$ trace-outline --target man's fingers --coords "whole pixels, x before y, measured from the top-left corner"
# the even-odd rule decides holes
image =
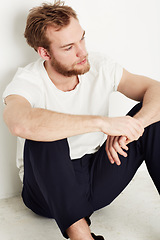
[[[113,137],[109,136],[108,137],[106,143],[106,150],[109,160],[112,164],[114,164],[114,160],[109,150],[110,147],[109,147],[111,143]]]
[[[127,153],[126,152],[128,149],[127,143],[137,140],[143,135],[144,129],[140,121],[135,118],[128,116],[125,117],[119,118],[112,118],[110,119],[111,123],[111,130],[112,128],[114,129],[116,134],[116,132],[118,132],[117,136],[114,135],[108,136],[106,143],[106,151],[110,162],[113,163],[115,162],[118,165],[122,164],[121,163],[118,154],[122,155],[123,157],[127,157]],[[121,128],[122,130],[122,136],[118,135],[120,130]],[[118,121],[118,125],[116,124]],[[111,133],[112,135],[114,131]],[[114,125],[116,126],[113,128]]]
[[[127,143],[127,138],[125,136],[121,136],[119,139],[119,143],[121,147],[127,151],[128,150]]]
[[[122,155],[126,155],[126,153],[125,153],[120,145],[118,139],[119,141],[119,137],[117,136],[118,137],[114,137],[114,139],[112,143],[112,146],[115,151]]]
[[[126,132],[125,136],[132,141],[134,138],[134,140],[138,140],[140,136],[142,136],[144,131],[144,127],[142,125],[140,121],[132,117],[128,116],[127,116],[129,121],[127,126],[126,127]]]
[[[126,156],[126,154],[120,147],[117,143],[117,137],[113,137],[109,136],[108,137],[106,145],[106,151],[109,159],[112,164],[115,162],[118,165],[122,164],[121,163],[118,155],[117,152],[121,152],[119,153]]]
[[[121,163],[120,159],[119,158],[117,153],[113,147],[110,151],[111,156],[113,160],[112,161],[111,163],[113,163],[113,161],[118,165],[122,164]]]
[[[140,121],[137,119],[133,117],[129,116],[125,116],[123,117],[113,117],[103,118],[102,124],[101,127],[101,131],[110,136],[125,136],[129,139],[131,140],[136,139],[143,134],[144,129]]]

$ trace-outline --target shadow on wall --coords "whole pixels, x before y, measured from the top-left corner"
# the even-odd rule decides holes
[[[33,49],[29,46],[28,45],[24,36],[25,27],[26,25],[26,21],[28,13],[24,12],[25,13],[20,12],[20,14],[17,14],[17,15],[14,22],[13,31],[13,37],[16,45],[18,49],[18,54],[20,57],[20,61],[19,66],[24,66],[29,63],[36,60],[38,58],[38,54],[36,53],[34,49]]]
[[[3,120],[3,116],[2,111],[0,114],[2,114],[0,117],[0,133],[1,131],[0,138],[0,187],[1,185],[0,192],[0,199],[3,198],[10,197],[18,194],[21,190],[21,185],[18,174],[18,170],[16,167],[16,137],[13,137],[10,133],[5,124]],[[2,95],[6,84],[2,83],[0,89],[0,93],[2,97]],[[4,79],[9,79],[13,74],[14,73],[9,73],[4,75]],[[4,107],[2,102],[1,100],[0,107],[2,110]]]
[[[0,88],[0,95],[2,96],[3,92],[8,84],[12,79],[18,67],[22,67],[31,62],[36,60],[38,56],[36,52],[28,46],[25,39],[23,35],[24,33],[25,26],[27,15],[28,13],[20,11],[18,14],[16,11],[16,16],[10,16],[8,25],[7,30],[3,34],[6,38],[3,43],[3,46],[9,46],[3,49],[4,53],[4,57],[3,62],[1,65]],[[12,136],[6,126],[3,120],[3,111],[0,111],[0,171],[0,199],[10,197],[19,194],[21,191],[22,184],[21,183],[18,174],[18,170],[16,167],[16,137]],[[0,109],[2,110],[4,107],[2,101],[0,103]]]

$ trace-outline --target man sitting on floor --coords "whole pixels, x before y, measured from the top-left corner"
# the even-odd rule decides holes
[[[4,119],[12,134],[21,138],[26,139],[24,147],[24,165],[23,188],[22,197],[26,206],[39,215],[55,219],[64,237],[77,240],[105,239],[101,236],[97,236],[89,231],[89,217],[95,211],[108,205],[118,196],[131,180],[144,159],[150,175],[160,194],[160,93],[160,83],[149,78],[130,73],[108,57],[92,53],[88,54],[85,45],[85,32],[82,28],[75,12],[72,8],[58,1],[53,4],[44,4],[31,10],[28,16],[25,32],[25,37],[29,45],[35,49],[41,58],[23,68],[19,68],[14,78],[7,87],[3,95],[5,104]],[[109,97],[113,91],[118,91],[130,98],[140,102],[125,117],[108,117]],[[23,162],[21,162],[21,169],[23,169]]]

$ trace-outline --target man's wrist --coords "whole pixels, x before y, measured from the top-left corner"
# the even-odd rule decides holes
[[[101,132],[106,133],[106,130],[108,125],[107,122],[108,124],[107,117],[101,116],[97,116],[97,118],[95,120],[97,128],[98,131]]]
[[[93,132],[102,132],[103,118],[102,116],[91,116],[89,123],[90,127],[91,127]]]
[[[138,114],[134,115],[134,118],[138,120],[140,122],[143,127],[144,128],[148,126],[147,121],[144,116],[140,113],[136,113]]]

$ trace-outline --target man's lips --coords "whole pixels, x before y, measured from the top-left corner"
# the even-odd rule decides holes
[[[87,61],[87,59],[85,57],[84,59],[76,64],[81,65],[82,65],[86,63]]]

